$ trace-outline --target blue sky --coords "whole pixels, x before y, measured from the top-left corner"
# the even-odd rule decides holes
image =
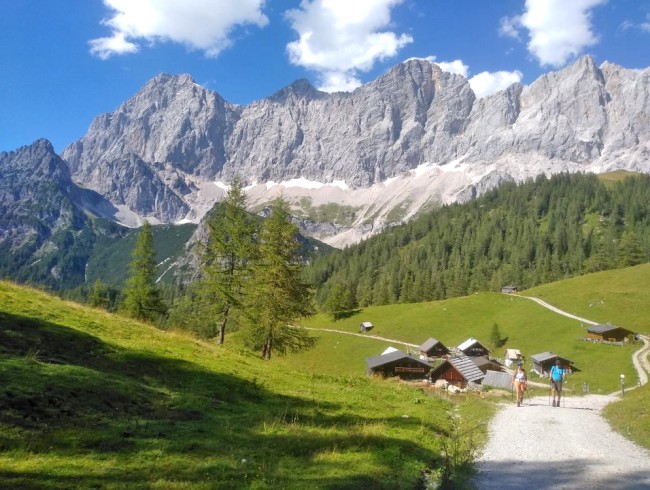
[[[587,53],[599,64],[606,60],[630,68],[650,67],[650,0],[136,0],[1,0],[0,11],[0,151],[11,151],[45,136],[59,151],[84,135],[96,114],[111,111],[134,94],[150,79],[160,73],[189,73],[197,83],[217,92],[228,101],[244,105],[270,95],[299,78],[308,78],[313,85],[324,90],[350,90],[379,76],[398,63],[412,57],[430,58],[447,70],[465,75],[478,95],[487,95],[517,80],[528,85],[543,73],[561,68]]]

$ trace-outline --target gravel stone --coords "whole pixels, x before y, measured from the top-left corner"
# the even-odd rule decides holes
[[[550,407],[548,397],[537,397],[525,400],[521,408],[513,404],[504,405],[489,425],[489,442],[477,461],[479,473],[474,482],[478,489],[619,489],[631,490],[650,489],[650,452],[628,440],[614,431],[602,417],[601,412],[605,405],[617,399],[617,395],[590,395],[582,397],[565,397],[562,407]]]

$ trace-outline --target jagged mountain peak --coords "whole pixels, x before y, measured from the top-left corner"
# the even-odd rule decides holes
[[[492,96],[478,99],[464,76],[446,72],[428,59],[409,59],[350,93],[327,94],[317,90],[306,80],[297,80],[269,97],[242,107],[229,104],[216,93],[196,85],[189,75],[158,75],[113,113],[98,117],[86,136],[63,152],[76,180],[134,211],[146,211],[162,222],[177,220],[189,209],[187,219],[200,218],[196,202],[204,206],[211,196],[223,195],[209,186],[238,174],[249,183],[289,182],[344,183],[352,195],[338,198],[354,217],[347,227],[363,226],[375,231],[383,226],[392,208],[404,220],[423,206],[452,201],[484,191],[505,180],[521,180],[544,172],[622,169],[649,171],[650,109],[650,69],[636,72],[605,63],[599,68],[589,55],[562,69],[542,76],[529,85],[514,84]],[[375,202],[358,202],[359,191],[397,180],[403,183],[398,192],[370,194]],[[320,196],[323,206],[336,198]],[[329,187],[320,194],[340,194]],[[263,205],[265,191],[257,198]],[[300,198],[313,195],[307,189]],[[152,169],[145,179],[145,166]],[[138,156],[137,167],[130,155]],[[127,180],[138,175],[137,182]]]
[[[275,102],[283,102],[292,96],[301,99],[307,99],[309,100],[327,96],[327,94],[316,89],[308,80],[303,78],[304,79],[299,79],[293,82],[289,85],[281,89],[271,96],[270,99]]]

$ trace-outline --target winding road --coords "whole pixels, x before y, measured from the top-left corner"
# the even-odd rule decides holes
[[[650,452],[613,431],[601,415],[602,409],[621,395],[617,393],[609,395],[589,395],[582,397],[565,397],[561,407],[554,408],[549,405],[548,397],[537,397],[525,400],[521,408],[511,404],[505,405],[490,422],[488,443],[477,461],[478,475],[474,482],[478,489],[610,489],[633,490],[650,489]],[[649,369],[650,340],[646,337],[641,337],[644,345],[633,354],[633,362],[639,376],[639,385],[647,384]],[[559,314],[590,324],[597,323],[563,311],[539,299],[518,295],[536,302]]]

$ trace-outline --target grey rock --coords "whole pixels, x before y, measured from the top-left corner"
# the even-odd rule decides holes
[[[384,75],[350,93],[326,94],[315,89],[305,80],[299,80],[268,97],[244,107],[228,104],[217,94],[196,85],[188,75],[159,75],[113,113],[98,116],[84,137],[62,152],[75,180],[138,215],[170,223],[184,218],[199,221],[217,194],[205,194],[215,180],[229,181],[235,174],[251,185],[302,179],[326,183],[342,181],[350,188],[345,195],[336,192],[336,205],[355,207],[358,219],[355,223],[304,224],[316,234],[346,235],[348,241],[358,240],[390,224],[391,209],[406,220],[431,204],[471,198],[506,180],[518,181],[544,173],[623,169],[650,172],[650,69],[630,70],[606,62],[599,68],[590,57],[583,57],[564,69],[544,75],[526,87],[518,83],[492,96],[477,99],[465,77],[448,73],[426,60],[412,60],[399,64]],[[260,191],[250,199],[258,209],[273,195]],[[313,192],[305,188],[295,201],[312,197]],[[400,185],[392,185],[389,197],[387,183],[396,179]],[[327,202],[321,189],[319,203]],[[359,195],[368,196],[364,203],[359,201]]]

